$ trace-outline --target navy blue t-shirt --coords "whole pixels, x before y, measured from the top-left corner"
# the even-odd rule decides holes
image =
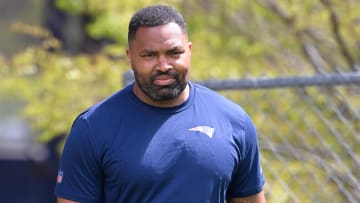
[[[221,203],[232,197],[244,197],[261,192],[264,180],[260,164],[257,137],[254,125],[242,108],[224,97],[202,86],[190,82],[190,95],[187,101],[179,106],[168,108],[155,107],[144,103],[135,96],[130,85],[79,115],[75,121],[66,142],[62,156],[56,188],[56,195],[63,198],[84,203],[90,202],[145,203],[160,203],[164,202],[181,203]]]

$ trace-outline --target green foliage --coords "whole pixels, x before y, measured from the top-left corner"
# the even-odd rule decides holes
[[[56,4],[59,8],[68,12],[72,14],[85,14],[91,16],[93,20],[86,28],[90,36],[96,39],[104,37],[111,38],[117,41],[121,46],[125,46],[127,42],[127,34],[128,22],[132,14],[138,9],[146,5],[157,3],[160,1],[150,0],[124,1],[112,0],[107,0],[106,3],[102,0],[56,0]],[[168,0],[163,2],[169,4],[176,2],[173,0]]]
[[[86,2],[87,1],[81,0],[75,0],[71,1],[63,0],[60,0],[56,1],[56,6],[60,9],[66,9],[69,13],[73,13],[73,14],[85,12],[87,7]]]
[[[274,1],[267,0],[249,1],[217,0],[195,1],[169,0],[163,2],[179,9],[186,19],[193,47],[191,78],[195,80],[214,78],[237,78],[255,76],[300,75],[354,70],[354,63],[360,60],[358,47],[360,32],[360,1],[314,1],[310,0]],[[355,97],[357,89],[354,87],[337,90],[343,95],[334,94],[332,89],[313,88],[289,90],[225,91],[221,93],[242,105],[251,116],[258,128],[260,143],[271,143],[264,147],[263,161],[267,182],[268,202],[292,202],[295,196],[300,202],[342,202],[346,201],[334,182],[333,175],[337,178],[347,177],[349,171],[359,176],[354,163],[346,150],[347,144],[359,154],[359,148],[352,135],[360,129],[357,111],[360,104],[359,97]],[[108,37],[116,40],[116,44],[106,47],[100,54],[69,56],[61,52],[61,46],[48,32],[32,26],[16,25],[15,29],[40,38],[43,43],[39,46],[31,47],[19,53],[8,60],[0,57],[0,93],[8,98],[15,97],[27,103],[23,112],[35,131],[39,133],[38,139],[46,142],[57,136],[67,133],[73,120],[78,113],[117,90],[121,88],[121,76],[128,66],[124,56],[127,39],[127,28],[129,19],[135,10],[145,5],[160,2],[153,0],[127,1],[110,0],[106,1],[94,0],[57,0],[58,7],[74,15],[86,14],[93,19],[85,28],[92,38]],[[284,152],[280,146],[297,146],[298,156],[291,155],[286,147]],[[323,150],[329,148],[345,159],[341,161],[333,154],[325,154]],[[108,57],[108,53],[115,53],[121,57],[115,61]],[[333,110],[341,106],[342,112]],[[339,137],[346,143],[339,142]],[[307,195],[310,190],[313,194]]]
[[[49,141],[56,136],[64,135],[70,127],[73,120],[77,114],[120,88],[122,73],[126,70],[124,61],[115,61],[111,59],[105,54],[88,55],[68,56],[60,52],[57,47],[51,47],[56,51],[48,51],[47,44],[51,41],[57,41],[52,38],[47,38],[42,45],[29,48],[13,56],[9,62],[1,60],[1,72],[0,89],[6,92],[1,93],[9,98],[16,98],[25,101],[26,105],[23,114],[29,121],[34,131],[38,133],[38,139],[45,142]]]

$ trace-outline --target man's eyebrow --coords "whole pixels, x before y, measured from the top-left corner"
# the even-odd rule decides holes
[[[173,51],[177,51],[184,50],[184,48],[180,46],[173,46],[175,47],[171,47],[168,51],[169,52]]]
[[[180,51],[181,51],[185,49],[181,46],[175,46],[170,48],[165,52]],[[146,49],[141,50],[140,53],[157,53],[157,51],[155,50],[153,50],[145,48]]]
[[[148,49],[145,49],[140,52],[141,53],[155,53],[156,51]]]
[[[175,46],[170,49],[185,49],[181,46]]]

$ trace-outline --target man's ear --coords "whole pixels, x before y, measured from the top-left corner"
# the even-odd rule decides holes
[[[126,54],[129,60],[130,60],[130,51],[128,47],[126,50]]]

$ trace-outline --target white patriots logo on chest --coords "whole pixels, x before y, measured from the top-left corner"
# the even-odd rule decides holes
[[[212,138],[215,129],[211,127],[207,126],[198,126],[188,129],[190,131],[200,132],[206,135],[210,138]]]

